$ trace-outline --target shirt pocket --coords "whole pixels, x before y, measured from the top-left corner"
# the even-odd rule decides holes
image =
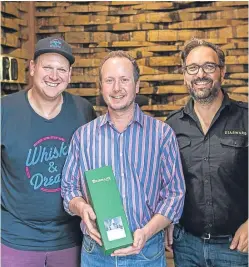
[[[184,135],[178,135],[177,138],[180,151],[182,164],[184,169],[187,167],[190,167],[192,165],[191,152],[191,140],[188,136]]]
[[[220,138],[220,144],[222,149],[221,158],[220,160],[225,162],[228,164],[234,164],[237,162],[238,162],[246,156],[248,149],[248,139],[244,137],[239,138],[231,137],[229,138]]]

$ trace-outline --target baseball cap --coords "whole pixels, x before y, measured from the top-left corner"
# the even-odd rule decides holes
[[[72,49],[69,44],[62,39],[60,38],[51,37],[47,37],[38,41],[35,48],[34,59],[35,59],[42,54],[47,53],[56,53],[60,54],[66,58],[67,58],[71,66],[75,61],[75,59],[72,53]]]

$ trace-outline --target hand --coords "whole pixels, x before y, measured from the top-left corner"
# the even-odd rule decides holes
[[[84,223],[85,224],[90,237],[94,240],[101,246],[102,246],[101,238],[100,234],[97,229],[96,222],[96,216],[92,208],[89,204],[85,203],[84,202],[80,215]]]
[[[114,251],[111,255],[112,256],[124,256],[136,254],[139,254],[140,252],[143,248],[147,240],[145,233],[143,229],[137,229],[134,233],[134,238],[133,245],[126,248],[119,249]]]
[[[173,246],[173,236],[174,224],[170,224],[166,229],[165,227],[165,246],[166,250],[172,253],[173,253],[172,244]]]
[[[241,252],[248,252],[248,221],[245,222],[245,223],[240,226],[236,232],[234,237],[230,246],[231,251],[232,250],[236,249]]]

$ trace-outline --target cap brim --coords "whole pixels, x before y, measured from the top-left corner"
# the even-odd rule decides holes
[[[64,51],[59,50],[50,48],[51,49],[41,49],[35,52],[34,56],[34,60],[35,59],[39,56],[45,53],[57,53],[63,56],[69,61],[70,65],[72,65],[75,61],[75,57],[70,54]]]

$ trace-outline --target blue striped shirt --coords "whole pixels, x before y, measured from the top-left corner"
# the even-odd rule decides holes
[[[74,134],[72,138],[62,175],[62,196],[64,199],[64,208],[69,214],[73,215],[69,209],[69,202],[75,197],[83,197],[89,204],[86,185],[84,177],[84,172],[91,169],[98,168],[108,165],[112,167],[123,203],[124,209],[126,213],[131,231],[133,231],[146,225],[155,214],[160,214],[166,217],[175,223],[179,220],[183,209],[185,190],[185,185],[177,140],[173,131],[167,124],[153,118],[144,114],[136,104],[133,119],[126,129],[121,133],[117,131],[111,121],[108,113],[79,128]],[[82,224],[83,233],[85,233],[85,228]]]

